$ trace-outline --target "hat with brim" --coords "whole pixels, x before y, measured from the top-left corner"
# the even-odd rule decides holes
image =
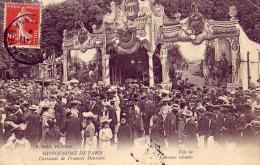
[[[206,111],[207,110],[203,107],[198,107],[196,110],[197,112],[201,112],[202,113]]]
[[[184,110],[182,113],[182,115],[189,117],[192,117],[193,115],[192,111],[188,110]]]
[[[70,110],[71,114],[69,115],[74,116],[78,117],[79,111],[76,109],[72,109]]]
[[[172,104],[172,110],[174,111],[178,111],[179,107],[179,105],[177,104]]]
[[[14,105],[14,108],[18,109],[19,107],[20,109],[20,105]]]
[[[77,105],[81,104],[81,102],[77,100],[73,100],[71,103],[71,105]]]
[[[257,128],[260,128],[260,121],[256,119],[254,120],[252,120],[249,124],[249,126]]]
[[[26,129],[27,125],[23,123],[18,125],[13,125],[14,128],[10,130],[11,132],[14,131],[24,131]]]
[[[94,118],[94,114],[91,112],[83,112],[82,116],[83,114],[83,117],[88,118]]]
[[[121,118],[127,118],[127,117],[126,113],[122,113]]]
[[[171,98],[163,98],[162,101],[164,102],[168,102],[172,100]]]
[[[101,123],[109,123],[113,120],[108,118],[109,117],[103,116],[105,117],[101,117],[100,122]]]
[[[34,111],[35,110],[39,109],[39,107],[35,105],[33,105],[29,107],[29,109]]]
[[[30,104],[26,101],[23,101],[22,104],[24,106],[28,106]]]
[[[7,101],[7,99],[0,99],[0,103],[6,103]]]
[[[108,102],[102,102],[102,105],[106,107],[108,107],[112,105]]]

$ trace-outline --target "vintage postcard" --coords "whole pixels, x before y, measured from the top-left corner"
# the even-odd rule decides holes
[[[260,1],[254,0],[113,0],[1,0],[0,6],[0,165],[205,165],[260,165],[260,15]]]

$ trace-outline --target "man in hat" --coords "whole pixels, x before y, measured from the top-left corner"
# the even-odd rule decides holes
[[[53,119],[50,119],[47,121],[49,126],[49,130],[46,132],[45,139],[45,144],[49,146],[59,146],[60,144],[60,140],[61,134],[60,130]]]
[[[228,109],[223,123],[223,127],[222,127],[225,139],[226,144],[236,143],[235,142],[235,137],[237,128],[236,125],[235,120],[233,114],[229,112],[229,111]]]
[[[179,110],[178,108],[177,116],[178,122],[177,122],[178,124],[177,133],[179,141],[180,142],[182,142],[184,137],[184,130],[185,124],[186,120],[185,122],[185,116],[184,118],[183,112],[187,110],[187,108],[185,104],[186,103],[180,103]]]
[[[45,106],[40,109],[42,109],[41,112],[42,116],[41,114],[41,118],[40,122],[41,120],[42,129],[42,133],[41,144],[45,144],[45,135],[49,128],[48,121],[51,117],[51,115],[49,113],[49,107],[45,107]]]
[[[41,136],[41,129],[40,116],[37,110],[39,110],[37,106],[33,105],[29,107],[29,109],[31,112],[27,119],[27,128],[25,130],[25,136],[30,142],[32,146],[33,147],[37,147],[35,146],[39,143]]]
[[[219,108],[218,107],[216,111],[215,112],[216,117],[211,120],[210,129],[211,134],[213,137],[215,142],[219,145],[223,145],[224,143],[223,129],[224,117],[222,113],[221,113]]]
[[[119,128],[118,129],[118,135],[117,133],[118,142],[117,146],[118,150],[126,149],[130,149],[129,148],[132,144],[132,132],[130,127],[128,123],[127,122],[127,118],[126,114],[122,114]]]
[[[197,127],[195,121],[192,116],[193,115],[192,111],[188,110],[184,110],[186,111],[182,111],[184,112],[182,113],[185,119],[185,123],[184,132],[185,140],[184,142],[187,147],[196,148],[197,146],[197,142],[198,144],[196,133],[197,135]]]
[[[59,95],[57,97],[57,102],[54,109],[55,111],[55,117],[57,126],[61,129],[64,127],[66,116],[65,112],[64,105],[62,102],[62,97],[63,96]]]
[[[102,106],[102,104],[100,100],[99,96],[96,96],[96,98],[93,98],[92,101],[91,110],[93,114],[97,115],[101,112]]]
[[[0,110],[0,148],[4,143],[4,134],[3,130],[2,117],[2,113]]]
[[[204,142],[204,146],[207,147],[207,144],[210,131],[210,120],[206,114],[206,108],[205,110],[203,106],[201,106],[201,102],[197,108],[197,112],[198,124],[198,135],[203,138]]]
[[[65,127],[63,128],[63,132],[67,134],[66,135],[65,144],[70,147],[77,148],[79,148],[81,144],[82,139],[81,134],[82,127],[80,119],[79,119],[77,114],[70,112],[70,116],[69,117],[65,122]]]
[[[23,123],[24,124],[16,125],[16,127],[12,129],[12,136],[10,136],[5,145],[2,146],[1,151],[6,151],[11,150],[16,152],[17,153],[28,152],[31,147],[30,143],[25,137],[25,133],[24,131],[26,127],[27,126]]]
[[[83,148],[90,150],[96,149],[95,142],[96,139],[95,134],[95,127],[93,123],[92,123],[94,116],[95,115],[91,112],[84,112],[83,115],[84,120],[82,121],[87,125],[83,126]]]
[[[253,145],[258,147],[259,148],[260,148],[260,144],[259,140],[260,136],[260,119],[258,116],[257,118],[252,120],[253,121],[249,121],[246,125],[245,129],[244,129],[242,134],[241,143],[244,145],[249,145],[249,146]]]
[[[148,96],[144,95],[146,96],[143,96],[142,100],[143,100],[142,108],[143,116],[143,121],[144,125],[145,135],[149,135],[150,125],[150,120],[152,115],[153,109],[153,103],[149,98],[148,100]]]
[[[177,121],[177,117],[178,107],[174,106],[173,105],[172,111],[169,112],[165,119],[164,124],[165,133],[168,141],[169,147],[176,146],[174,147],[178,147],[178,143],[177,128],[178,128]]]
[[[229,73],[229,63],[226,57],[226,54],[224,53],[222,53],[222,57],[221,58],[220,63],[222,74],[223,75],[219,78],[221,78],[221,82],[223,82],[224,79],[228,77],[226,76],[230,76],[228,75]]]
[[[151,143],[156,145],[159,146],[160,146],[160,148],[165,146],[164,132],[163,123],[161,119],[162,118],[156,115],[154,115],[153,118],[153,124],[151,128],[150,139],[151,139]]]

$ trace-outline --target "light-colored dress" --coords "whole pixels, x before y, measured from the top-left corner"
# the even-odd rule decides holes
[[[95,135],[95,125],[94,127],[93,123],[91,123],[87,125],[84,131],[85,143],[84,149],[89,150],[95,150],[97,145],[97,139]]]
[[[112,147],[111,146],[110,140],[111,140],[113,136],[112,132],[110,128],[102,128],[99,133],[100,143],[100,149],[103,150],[108,150]]]

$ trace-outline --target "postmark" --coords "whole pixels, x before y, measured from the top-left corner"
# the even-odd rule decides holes
[[[41,34],[40,30],[41,30],[40,26],[41,20],[41,7],[39,3],[11,3],[7,2],[9,3],[5,3],[4,36],[4,46],[11,57],[18,62],[24,64],[29,65],[33,65],[44,61],[47,57],[47,52],[40,49],[40,38]]]

